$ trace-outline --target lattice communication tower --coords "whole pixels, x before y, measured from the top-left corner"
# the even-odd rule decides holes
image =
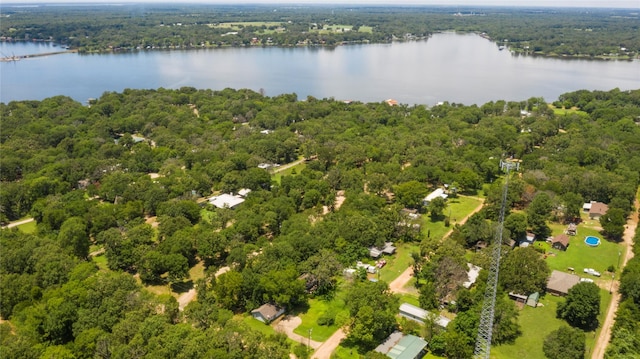
[[[500,165],[501,169],[506,172],[505,181],[503,186],[498,225],[492,249],[492,260],[489,271],[480,320],[475,346],[474,355],[474,359],[489,359],[490,354],[493,324],[495,311],[495,307],[502,243],[504,223],[505,211],[507,204],[507,200],[509,176],[511,170],[520,170],[520,160],[501,160]]]

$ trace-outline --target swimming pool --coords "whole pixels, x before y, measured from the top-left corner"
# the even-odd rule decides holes
[[[600,245],[600,240],[598,237],[592,236],[587,236],[584,241],[585,241],[586,244],[593,247]]]

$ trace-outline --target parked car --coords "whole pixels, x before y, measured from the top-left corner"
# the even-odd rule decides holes
[[[602,274],[601,273],[591,268],[585,268],[584,270],[584,274],[585,273],[598,277]]]
[[[587,282],[592,283],[594,282],[593,279],[587,278],[582,278],[581,277],[580,282]]]

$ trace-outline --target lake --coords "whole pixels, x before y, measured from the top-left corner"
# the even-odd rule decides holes
[[[615,88],[623,90],[640,88],[640,61],[608,61],[555,59],[511,54],[508,50],[500,51],[495,44],[475,34],[440,33],[422,41],[382,44],[340,46],[336,48],[235,48],[164,51],[143,51],[131,53],[84,55],[73,53],[40,57],[0,63],[0,101],[6,103],[13,100],[38,100],[57,95],[67,95],[83,103],[89,98],[98,98],[106,91],[121,91],[126,88],[178,88],[184,86],[215,89],[236,88],[263,89],[266,95],[273,96],[284,93],[296,93],[299,99],[310,97],[377,102],[392,98],[402,103],[432,105],[441,101],[478,105],[494,100],[524,100],[534,97],[542,97],[549,102],[556,100],[560,94],[581,89],[606,91]],[[2,56],[44,53],[63,50],[48,43],[0,43]]]

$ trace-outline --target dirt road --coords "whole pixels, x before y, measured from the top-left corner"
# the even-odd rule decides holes
[[[3,230],[5,228],[11,228],[24,224],[34,221],[34,218],[28,218],[26,219],[25,219],[13,222],[5,226],[2,226]]]
[[[390,291],[394,293],[407,293],[408,291],[404,288],[411,279],[413,274],[413,266],[410,266],[389,284]],[[482,209],[484,203],[480,203],[473,211],[463,218],[461,219],[460,224],[464,224],[468,219],[468,218]],[[443,236],[443,240],[451,235],[453,228]]]
[[[346,333],[342,329],[338,329],[334,334],[318,347],[314,354],[313,353],[312,359],[330,359],[332,353],[338,346],[342,340],[346,337]]]
[[[283,318],[274,324],[274,328],[276,331],[284,333],[291,339],[302,344],[311,346],[314,350],[319,348],[323,343],[318,341],[310,340],[310,338],[294,333],[294,331],[302,322],[301,318],[297,316],[292,316],[288,315]]]
[[[273,169],[272,173],[278,173],[295,166],[305,161],[304,157],[293,162],[283,165]]]
[[[617,311],[621,296],[618,290],[619,286],[619,281],[615,281],[613,284],[613,296],[602,325],[602,329],[593,349],[592,359],[600,359],[604,358],[605,349],[610,339],[612,327],[615,320],[615,312]],[[627,263],[633,256],[632,248],[634,235],[638,226],[639,216],[637,209],[627,222],[627,224],[623,238],[627,248],[621,261],[620,268],[617,269],[620,274]],[[640,202],[636,198],[635,205],[636,209],[640,207]]]

